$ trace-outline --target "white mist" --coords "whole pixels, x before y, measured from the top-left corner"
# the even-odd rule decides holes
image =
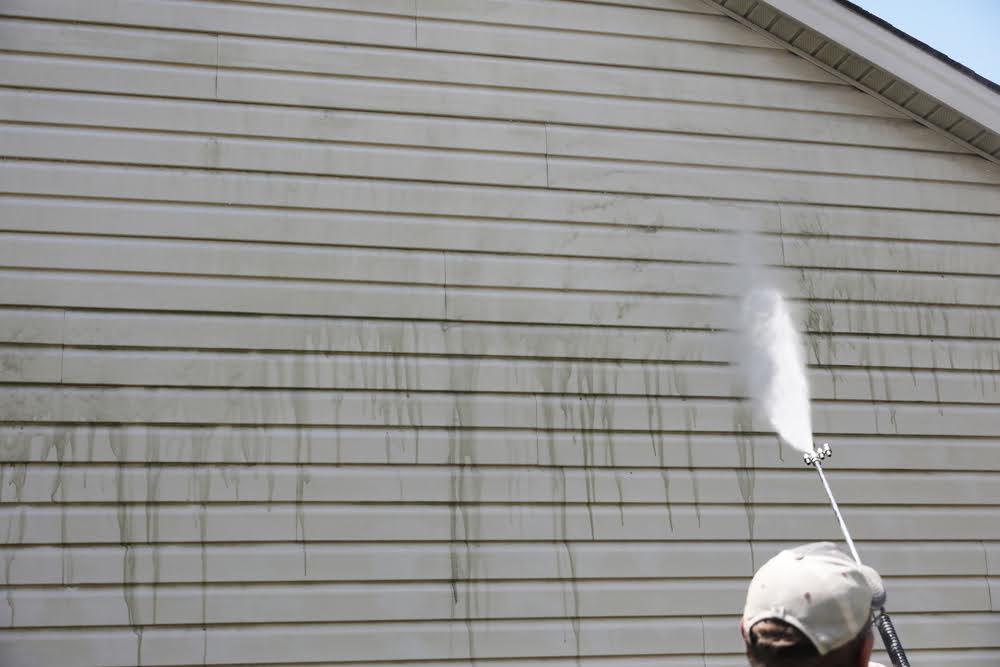
[[[812,453],[813,447],[809,390],[801,341],[781,293],[774,288],[754,288],[744,297],[742,306],[743,328],[745,339],[745,364],[748,374],[749,392],[757,408],[766,418],[776,433],[791,446],[803,453]]]

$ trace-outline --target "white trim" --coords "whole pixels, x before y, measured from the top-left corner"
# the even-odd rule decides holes
[[[994,132],[1000,133],[1000,95],[976,80],[963,74],[931,55],[893,34],[877,24],[830,0],[765,0],[774,8],[820,33],[899,78]]]

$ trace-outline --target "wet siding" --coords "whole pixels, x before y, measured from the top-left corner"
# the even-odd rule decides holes
[[[817,432],[836,447],[830,476],[863,554],[889,578],[890,606],[914,663],[984,667],[1000,662],[1000,192],[1000,170],[692,0],[636,0],[611,4],[549,0],[130,1],[6,0],[0,12],[0,412],[3,664],[51,667],[153,665],[444,665],[733,667],[743,664],[735,623],[749,574],[785,543],[839,537],[817,481],[751,419],[732,360],[733,309],[749,254],[791,295],[808,339]]]

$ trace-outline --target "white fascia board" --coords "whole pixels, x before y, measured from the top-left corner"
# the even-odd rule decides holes
[[[830,0],[766,0],[771,6],[806,25],[920,90],[991,130],[1000,133],[1000,94],[883,28],[877,24]]]

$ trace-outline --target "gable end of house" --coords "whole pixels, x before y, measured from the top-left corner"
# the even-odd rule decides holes
[[[1000,87],[877,19],[849,2],[822,0],[704,0],[737,21],[779,43],[789,50],[973,152],[1000,165]]]

